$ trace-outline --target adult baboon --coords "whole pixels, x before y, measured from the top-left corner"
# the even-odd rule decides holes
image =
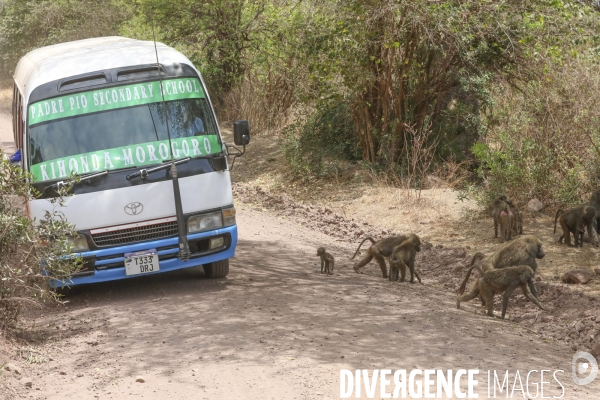
[[[365,238],[360,244],[351,259],[354,259],[364,242],[368,240],[373,244],[371,245],[362,259],[353,266],[355,272],[359,273],[359,269],[366,265],[374,258],[375,258],[380,267],[384,278],[388,278],[387,268],[384,257],[388,257],[392,254],[394,247],[404,242],[409,237],[405,235],[400,235],[387,238],[376,241],[370,237]]]
[[[482,260],[482,269],[485,271],[496,269],[500,269],[520,265],[526,265],[530,267],[535,274],[537,267],[537,259],[544,259],[545,253],[542,247],[542,242],[536,237],[532,235],[524,235],[503,246],[493,254],[487,257],[482,253],[478,252],[474,254],[471,263],[471,267],[478,260]],[[537,298],[538,296],[532,278],[528,283],[532,294]]]
[[[502,305],[502,318],[504,320],[508,304],[508,300],[514,290],[518,287],[523,291],[524,295],[541,309],[545,310],[539,301],[530,291],[528,284],[532,279],[534,275],[534,271],[527,265],[521,265],[499,269],[489,270],[484,272],[478,266],[474,266],[469,269],[465,278],[461,285],[456,303],[457,308],[460,309],[460,302],[470,300],[478,296],[480,296],[486,307],[488,316],[494,317],[494,295],[504,293]],[[465,295],[463,295],[467,282],[473,269],[477,269],[480,275],[477,281],[473,284],[469,293]]]
[[[499,237],[498,236],[498,226],[500,226],[501,235],[500,240],[501,244],[506,239],[510,240],[512,237],[511,229],[512,225],[512,214],[509,205],[509,201],[505,195],[500,195],[494,199],[490,213],[494,221],[495,238]]]
[[[518,207],[516,203],[511,200],[510,199],[507,203],[513,215],[511,227],[512,231],[517,235],[523,235],[523,213]]]
[[[597,233],[600,233],[600,187],[593,192],[591,197],[590,198],[588,205],[592,207],[596,210],[596,218],[595,218],[593,226]]]
[[[410,283],[414,283],[414,276],[415,274],[420,284],[421,283],[421,279],[414,267],[416,252],[420,251],[421,242],[419,237],[415,234],[411,234],[404,242],[394,248],[390,260],[390,264],[389,281],[398,281],[398,273],[400,270],[401,282],[405,281],[407,266],[410,271]]]
[[[320,257],[321,261],[321,273],[325,272],[325,273],[329,274],[333,274],[334,264],[334,258],[330,253],[326,252],[324,247],[319,247],[317,250],[317,255]]]
[[[556,233],[556,225],[557,219],[560,224],[563,232],[558,241],[558,243],[562,243],[564,237],[565,243],[570,246],[571,244],[570,234],[573,233],[575,237],[575,247],[583,245],[583,233],[586,228],[593,246],[598,246],[598,241],[593,224],[596,219],[596,212],[595,208],[591,206],[581,205],[567,211],[557,210],[554,227],[554,233]]]
[[[500,238],[499,243],[503,243],[507,240],[512,240],[512,227],[514,218],[512,213],[510,209],[507,211],[501,211],[497,218],[497,222],[500,227]]]

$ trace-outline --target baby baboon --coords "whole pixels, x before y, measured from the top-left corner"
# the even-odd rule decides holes
[[[390,266],[389,281],[398,281],[398,273],[400,270],[401,278],[401,282],[405,281],[407,267],[409,268],[411,277],[410,278],[410,283],[414,283],[414,276],[415,274],[420,284],[421,283],[421,279],[414,267],[416,252],[420,251],[421,240],[416,234],[411,234],[404,242],[394,248],[390,260]]]
[[[556,225],[557,219],[560,224],[563,232],[558,241],[561,244],[564,238],[566,244],[570,246],[571,244],[570,234],[573,233],[575,237],[575,247],[583,245],[583,233],[585,229],[587,229],[590,240],[594,246],[598,246],[598,241],[593,224],[596,219],[596,212],[595,208],[591,206],[581,205],[567,211],[557,210],[555,218],[554,233],[556,233]]]
[[[511,228],[515,235],[523,235],[523,213],[517,206],[515,202],[509,200],[507,203],[513,215],[512,223]]]
[[[509,205],[509,201],[505,195],[499,195],[494,201],[490,213],[494,221],[495,238],[499,237],[498,236],[498,226],[500,226],[501,235],[500,240],[501,244],[506,239],[510,240],[512,237],[511,229],[512,225],[512,214]]]
[[[597,233],[600,233],[600,187],[593,192],[593,193],[589,201],[588,205],[592,207],[596,210],[596,217],[593,225]]]
[[[363,258],[354,265],[354,271],[358,273],[360,268],[364,267],[366,265],[374,258],[375,258],[380,267],[384,278],[388,277],[387,268],[384,257],[390,257],[395,246],[396,246],[404,242],[409,237],[405,235],[395,236],[376,241],[370,237],[365,238],[360,244],[351,259],[354,259],[364,242],[370,240],[372,244]]]
[[[334,264],[334,258],[330,253],[326,252],[324,247],[319,247],[317,250],[317,255],[320,257],[321,261],[321,272],[322,274],[325,270],[325,273],[329,274],[333,274]]]
[[[541,309],[545,310],[539,301],[530,291],[528,284],[534,275],[533,269],[526,265],[521,265],[483,272],[478,266],[471,267],[461,285],[457,299],[456,306],[460,310],[460,302],[470,300],[480,295],[485,304],[488,316],[494,317],[494,295],[504,293],[502,305],[502,318],[504,320],[508,304],[508,300],[514,290],[518,287],[523,291],[524,295]],[[478,269],[480,276],[477,281],[472,285],[471,290],[468,294],[463,295],[468,280],[473,269]]]
[[[503,246],[491,256],[486,257],[483,253],[478,252],[472,257],[471,266],[478,260],[482,260],[482,269],[486,271],[494,269],[500,269],[520,265],[526,265],[530,267],[535,274],[537,267],[537,263],[536,259],[544,259],[545,253],[542,247],[542,243],[539,239],[532,235],[524,235]],[[528,283],[531,293],[537,298],[538,296],[532,278]]]

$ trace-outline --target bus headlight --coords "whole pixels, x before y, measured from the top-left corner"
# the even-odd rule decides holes
[[[221,211],[217,211],[212,213],[197,215],[188,218],[188,233],[193,233],[219,228],[223,226]]]
[[[236,224],[236,220],[235,215],[236,215],[236,211],[234,207],[229,207],[231,208],[226,208],[222,210],[223,218],[223,226],[232,226]]]
[[[71,235],[67,237],[67,240],[72,247],[73,247],[73,251],[78,252],[87,251],[89,250],[89,246],[86,237],[83,235],[79,234],[77,235]]]

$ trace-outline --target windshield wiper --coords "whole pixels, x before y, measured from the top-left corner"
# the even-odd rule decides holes
[[[160,170],[168,169],[171,165],[171,160],[165,163],[155,167],[146,169],[142,169],[132,174],[126,176],[126,180],[130,180],[134,178],[139,177],[144,180],[148,177],[149,174]],[[186,157],[181,159],[173,161],[175,165],[185,163],[191,159],[191,157]]]
[[[103,176],[108,175],[108,170],[97,172],[79,176],[79,182],[75,182],[74,178],[63,181],[59,181],[44,188],[44,193],[51,189],[57,192],[66,186],[72,183],[74,184],[83,182],[89,185],[91,180],[95,178]]]
[[[109,170],[105,170],[91,173],[79,176],[79,181],[75,183],[75,179],[68,179],[63,181],[59,181],[44,188],[44,193],[51,189],[57,191],[70,184],[74,185],[80,183],[85,183],[86,185],[90,185],[93,179],[105,176],[111,173],[128,169],[137,168],[135,165],[126,167]]]

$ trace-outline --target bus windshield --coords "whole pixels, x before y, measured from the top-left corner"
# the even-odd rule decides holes
[[[195,78],[163,80],[165,100],[163,108],[159,82],[150,82],[85,92],[37,102],[29,105],[28,148],[30,170],[36,181],[52,180],[66,177],[73,172],[80,174],[97,171],[155,164],[170,159],[172,153],[175,158],[186,156],[197,157],[221,152],[217,128],[210,105],[203,92],[199,80]],[[167,121],[172,141],[170,150],[168,144]]]

